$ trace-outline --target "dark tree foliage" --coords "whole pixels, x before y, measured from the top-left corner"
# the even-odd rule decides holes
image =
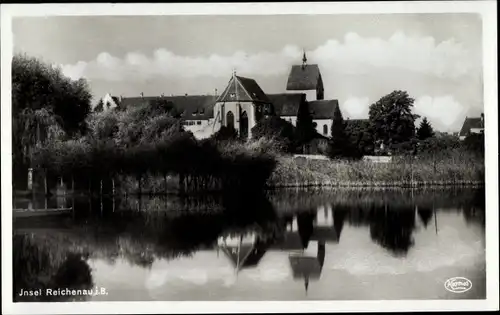
[[[369,113],[369,118],[375,141],[383,145],[390,150],[396,149],[400,144],[411,142],[415,135],[415,120],[419,117],[412,113],[414,99],[409,96],[407,92],[403,91],[395,91],[383,97],[375,103],[370,106]]]
[[[218,131],[210,137],[212,139],[216,141],[226,141],[237,140],[238,138],[238,133],[234,127],[230,126],[222,126],[219,131]]]
[[[451,154],[454,150],[460,149],[461,145],[459,138],[455,136],[449,135],[438,135],[440,136],[431,137],[424,140],[419,141],[418,146],[418,154],[423,156],[428,155],[434,155],[432,156],[440,155],[442,156],[447,154]]]
[[[355,145],[351,143],[346,130],[346,124],[343,119],[340,109],[337,107],[334,114],[331,130],[331,138],[329,144],[328,154],[330,158],[339,158],[343,157],[350,158],[355,158],[360,157],[360,153]]]
[[[374,155],[374,139],[373,134],[370,128],[370,122],[367,120],[347,120],[345,128],[346,134],[350,142],[359,153],[361,155]]]
[[[302,147],[308,144],[311,140],[315,138],[317,134],[316,129],[316,125],[313,121],[308,104],[305,102],[299,106],[299,109],[297,115],[297,121],[295,130],[296,134],[295,138],[298,146]]]
[[[413,233],[415,229],[415,213],[409,209],[398,209],[399,211],[392,209],[385,209],[382,207],[374,207],[371,213],[370,226],[370,234],[373,241],[389,251],[396,256],[406,256],[409,250],[414,244]]]
[[[484,156],[485,148],[485,144],[484,133],[476,134],[477,133],[472,133],[468,135],[465,138],[462,143],[462,147],[466,150],[474,153],[481,156]]]
[[[60,69],[54,67],[35,58],[20,54],[16,54],[12,61],[12,141],[14,186],[18,189],[25,189],[27,182],[27,171],[31,163],[33,152],[36,146],[43,146],[48,141],[67,136],[77,136],[87,130],[85,120],[90,111],[91,93],[85,80],[74,81],[64,76]]]
[[[269,116],[261,119],[251,130],[253,139],[257,139],[264,138],[276,140],[287,152],[291,152],[293,149],[296,142],[294,126],[290,123],[276,116]]]
[[[61,117],[61,126],[65,132],[71,135],[75,133],[85,131],[85,119],[91,108],[91,98],[92,98],[88,84],[84,79],[74,81],[69,78],[64,76],[60,69],[54,67],[35,58],[24,55],[18,54],[14,56],[12,63],[12,110],[13,118],[16,119],[23,110],[27,108],[34,110],[44,108],[50,109],[55,115]]]
[[[428,138],[430,138],[434,136],[434,132],[432,127],[426,117],[424,117],[420,124],[420,125],[417,131],[417,138],[420,140],[424,140]]]

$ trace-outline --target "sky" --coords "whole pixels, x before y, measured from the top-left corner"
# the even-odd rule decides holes
[[[13,19],[14,51],[34,56],[61,67],[64,74],[74,79],[87,78],[96,101],[107,93],[118,96],[160,95],[211,94],[224,91],[234,69],[238,75],[255,79],[266,93],[285,93],[288,74],[293,64],[301,64],[302,54],[305,49],[309,64],[318,64],[324,81],[326,99],[338,99],[344,118],[368,118],[368,106],[393,90],[405,90],[415,99],[414,112],[428,118],[435,129],[442,131],[459,131],[466,116],[477,117],[483,112],[482,25],[480,14],[455,14],[300,15],[194,16],[135,16],[19,17]]]

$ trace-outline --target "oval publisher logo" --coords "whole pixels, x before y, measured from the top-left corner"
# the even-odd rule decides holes
[[[462,293],[467,291],[471,289],[472,287],[472,282],[466,278],[462,277],[455,277],[447,280],[444,285],[446,290],[447,290],[454,293]]]

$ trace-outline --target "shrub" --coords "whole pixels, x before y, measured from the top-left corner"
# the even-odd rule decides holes
[[[292,152],[294,147],[296,143],[295,138],[295,132],[294,128],[292,124],[276,116],[272,116],[261,119],[252,129],[252,139],[257,140],[263,138],[268,139],[274,143],[279,144],[278,146],[285,152]]]

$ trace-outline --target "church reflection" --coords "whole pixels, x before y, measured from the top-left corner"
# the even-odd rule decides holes
[[[284,216],[279,219],[280,232],[271,242],[256,232],[233,235],[226,235],[219,237],[217,244],[217,253],[221,252],[227,257],[237,273],[246,268],[256,267],[266,252],[271,251],[287,252],[290,266],[294,280],[303,283],[306,295],[311,281],[316,281],[320,279],[325,260],[326,244],[335,244],[339,242],[340,237],[347,211],[340,208],[334,210],[331,205],[320,206],[317,210],[306,210],[293,215]]]

